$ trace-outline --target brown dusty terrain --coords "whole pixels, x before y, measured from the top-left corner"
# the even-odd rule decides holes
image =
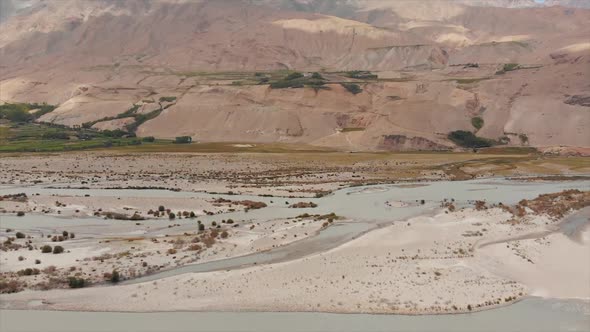
[[[468,6],[466,1],[438,1],[418,6],[415,1],[363,1],[298,10],[276,1],[119,1],[54,1],[16,13],[0,24],[0,54],[3,60],[0,75],[0,101],[5,102],[46,102],[60,107],[40,119],[71,126],[118,115],[139,104],[141,115],[158,109],[160,97],[177,97],[157,117],[140,125],[138,135],[168,138],[189,134],[195,141],[268,142],[304,143],[348,150],[441,150],[455,147],[446,137],[452,130],[472,130],[482,137],[507,140],[508,145],[550,148],[590,146],[585,130],[590,124],[587,100],[590,68],[589,9],[552,7],[499,8],[501,2],[487,6]],[[272,89],[254,73],[282,78],[289,70],[320,71],[327,83],[323,88]],[[126,118],[95,123],[98,129],[118,129],[132,120]],[[348,70],[371,70],[378,79],[352,79],[344,74]],[[363,91],[355,95],[339,85],[343,82],[356,82]],[[484,125],[479,131],[471,125],[472,117],[483,117]],[[516,70],[498,74],[506,63],[519,64]]]

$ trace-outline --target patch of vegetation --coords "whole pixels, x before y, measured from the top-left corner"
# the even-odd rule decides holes
[[[192,137],[190,136],[178,136],[180,137],[175,137],[175,139],[174,143],[177,144],[187,144],[192,142]]]
[[[506,63],[508,64],[504,64],[501,70],[498,71],[494,74],[499,75],[501,75],[507,72],[516,70],[521,68],[521,66],[519,64],[515,63]]]
[[[12,122],[22,123],[26,122],[30,122],[35,120],[48,113],[52,112],[55,108],[57,107],[53,105],[32,103],[9,103],[0,105],[0,119],[5,119]],[[30,111],[33,110],[38,110],[32,114]]]
[[[0,152],[54,152],[93,149],[118,146],[137,145],[142,144],[141,140],[135,137],[135,134],[120,130],[109,130],[101,131],[78,127],[70,127],[48,123],[37,123],[33,122],[19,123],[3,120],[1,120],[5,126],[0,126]]]
[[[86,122],[82,124],[82,127],[87,129],[92,127],[93,126],[97,123],[107,121],[111,121],[111,120],[127,118],[135,116],[138,109],[139,109],[140,105],[136,105],[134,104],[130,109],[113,117],[106,117],[92,121]]]
[[[159,100],[161,102],[172,102],[176,101],[177,97],[173,96],[162,96],[164,97],[160,97]]]
[[[475,129],[476,128],[478,130],[482,128],[484,124],[484,121],[482,117],[476,116],[471,119],[471,123]]]
[[[68,280],[68,284],[70,288],[83,288],[86,284],[86,280],[82,278],[73,277],[69,277]]]
[[[354,71],[348,71],[343,73],[342,75],[346,77],[358,79],[377,79],[379,75],[374,74],[369,71],[364,71],[356,70]]]
[[[469,131],[459,130],[452,132],[448,134],[448,138],[456,144],[462,147],[469,148],[481,148],[493,146],[495,142],[491,140],[479,137],[478,137],[473,133]]]
[[[347,91],[355,95],[362,92],[363,91],[358,84],[352,83],[340,83]]]
[[[529,142],[528,136],[525,134],[522,133],[518,135],[519,138],[522,144],[528,144]]]
[[[292,72],[281,79],[271,83],[270,86],[273,89],[292,88],[296,88],[311,87],[315,89],[322,89],[327,87],[324,87],[325,81],[323,77],[319,73],[315,73],[308,77],[298,72]]]

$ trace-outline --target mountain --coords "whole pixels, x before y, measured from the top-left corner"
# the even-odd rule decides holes
[[[91,125],[98,129],[131,128],[139,134],[166,137],[189,135],[200,141],[229,141],[306,143],[355,150],[447,149],[455,145],[446,136],[453,130],[470,130],[479,136],[513,145],[552,146],[590,146],[585,130],[590,124],[587,100],[590,89],[590,10],[584,8],[584,2],[547,0],[543,4],[526,0],[435,1],[381,0],[197,0],[107,0],[13,1],[2,2],[6,9],[0,24],[0,99],[4,102],[44,102],[59,106],[40,120],[69,125]],[[297,86],[284,78],[295,70],[308,76],[294,80],[307,87],[277,88],[283,85]],[[312,72],[320,72],[322,82],[310,78]],[[481,128],[474,127],[474,118],[484,119]],[[135,113],[124,113],[136,105]]]

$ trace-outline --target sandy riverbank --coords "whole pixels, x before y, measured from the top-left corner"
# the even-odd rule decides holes
[[[388,313],[414,314],[468,312],[508,304],[529,294],[557,297],[590,298],[582,265],[590,260],[590,242],[586,235],[580,243],[557,234],[519,242],[533,242],[526,245],[520,243],[518,251],[497,248],[516,245],[514,240],[474,250],[478,241],[508,239],[549,229],[547,217],[529,217],[526,222],[516,225],[509,223],[513,215],[499,208],[480,211],[469,209],[452,213],[441,213],[433,217],[418,217],[405,222],[399,222],[372,232],[332,250],[293,261],[263,266],[257,266],[236,270],[186,274],[140,284],[92,288],[77,290],[59,290],[43,292],[24,292],[3,296],[3,306],[11,308],[29,308],[31,304],[38,309],[114,311],[168,311],[183,310],[206,311],[301,311]],[[544,278],[531,278],[537,273],[543,273],[561,257],[561,265]],[[564,250],[576,248],[574,257],[563,259]],[[532,264],[521,256],[537,259],[533,269],[527,266]],[[578,271],[582,275],[578,278],[570,278],[570,271]],[[560,286],[567,279],[567,287]],[[546,262],[542,257],[551,257]]]

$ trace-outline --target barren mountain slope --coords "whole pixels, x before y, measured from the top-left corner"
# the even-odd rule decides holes
[[[170,137],[189,135],[204,141],[301,142],[350,149],[441,149],[454,145],[445,138],[453,130],[471,130],[484,137],[503,140],[515,145],[549,146],[553,145],[590,146],[590,139],[583,130],[590,124],[590,112],[581,100],[590,92],[590,24],[590,9],[538,6],[526,1],[481,1],[467,7],[464,1],[434,1],[427,4],[404,1],[185,1],[181,0],[151,1],[68,0],[33,3],[0,23],[0,97],[3,102],[46,102],[60,107],[40,120],[72,125],[94,123],[95,128],[108,129],[125,126],[133,120],[97,121],[107,117],[114,117],[139,104],[138,114],[158,114],[138,127],[137,134]],[[257,80],[254,70],[276,78],[285,70],[321,71],[327,84],[322,88],[273,89]],[[372,70],[379,79],[349,80],[340,70]],[[338,83],[353,80],[363,91],[354,95]],[[495,74],[507,63],[520,63],[516,70]],[[484,126],[477,131],[471,123],[473,117],[483,117]],[[177,97],[173,102],[159,103],[159,97]],[[469,67],[467,63],[479,63],[479,68]]]

